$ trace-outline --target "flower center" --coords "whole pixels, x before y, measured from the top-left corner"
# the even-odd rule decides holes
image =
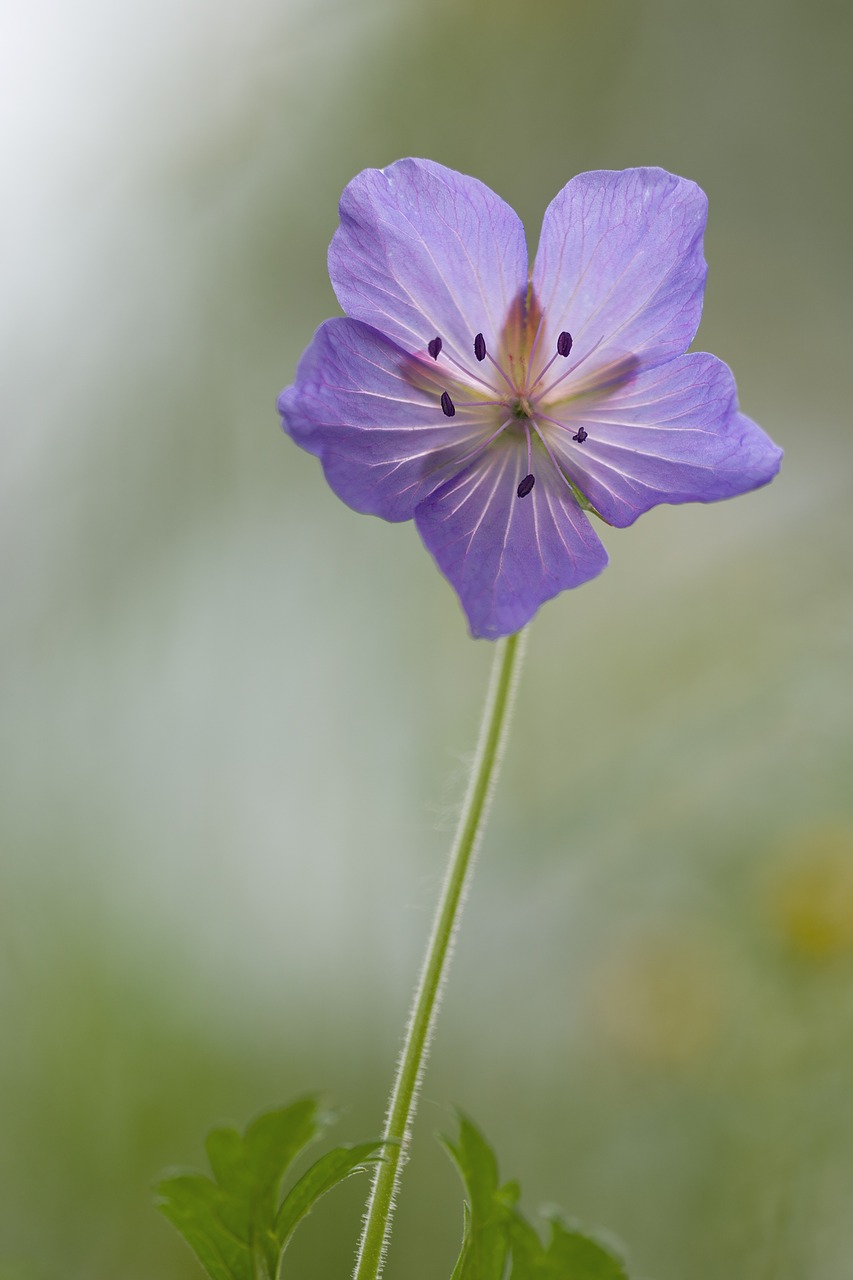
[[[518,378],[513,355],[508,352],[509,372],[489,354],[483,333],[477,333],[473,341],[473,351],[478,365],[488,361],[496,372],[497,382],[465,366],[448,353],[444,358],[459,369],[469,386],[483,387],[484,399],[454,402],[446,388],[441,392],[439,402],[442,413],[448,418],[456,417],[457,408],[497,411],[498,428],[471,452],[460,459],[460,463],[468,462],[482,452],[509,429],[514,434],[523,435],[527,454],[527,473],[516,488],[518,499],[530,494],[535,484],[535,476],[532,472],[533,432],[563,480],[568,483],[545,438],[539,419],[566,430],[562,424],[542,413],[539,408],[546,396],[572,372],[572,367],[549,382],[545,382],[547,373],[558,360],[565,360],[571,353],[573,342],[570,332],[562,331],[557,338],[555,352],[531,382],[526,366],[522,378]],[[442,339],[438,335],[428,342],[427,351],[436,364],[443,350]],[[589,436],[582,426],[570,438],[581,445]],[[533,342],[532,357],[539,337]]]

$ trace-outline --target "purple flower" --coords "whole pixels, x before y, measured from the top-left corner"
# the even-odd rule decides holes
[[[460,598],[474,636],[494,638],[520,630],[546,600],[599,574],[608,557],[585,512],[623,528],[656,504],[725,499],[767,483],[778,470],[781,452],[757,425],[738,411],[734,378],[725,363],[706,353],[685,354],[699,325],[706,269],[701,248],[707,201],[697,185],[656,168],[581,173],[565,186],[545,212],[539,247],[530,275],[524,229],[516,214],[483,183],[429,161],[405,158],[383,170],[365,170],[346,187],[340,203],[340,224],[329,249],[329,273],[346,317],[324,322],[299,363],[296,380],[278,399],[284,428],[300,446],[319,457],[331,488],[354,509],[393,521],[414,520],[420,536]]]

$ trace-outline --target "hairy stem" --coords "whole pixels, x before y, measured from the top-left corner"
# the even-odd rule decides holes
[[[407,1156],[418,1095],[476,851],[484,827],[507,738],[511,710],[524,646],[524,633],[516,633],[497,643],[478,745],[465,798],[409,1019],[386,1116],[384,1162],[377,1166],[368,1202],[353,1280],[378,1280],[383,1268],[398,1185]]]

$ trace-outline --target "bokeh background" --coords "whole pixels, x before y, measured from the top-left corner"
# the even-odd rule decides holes
[[[534,246],[544,205],[575,171],[655,163],[697,180],[710,195],[708,300],[698,342],[735,366],[743,405],[787,449],[783,473],[770,489],[720,506],[657,509],[629,531],[603,530],[613,564],[599,580],[546,606],[533,626],[515,731],[466,919],[428,1076],[388,1274],[412,1280],[447,1278],[461,1231],[461,1188],[431,1133],[452,1128],[455,1103],[483,1125],[531,1212],[548,1200],[624,1241],[636,1276],[662,1280],[844,1280],[853,1274],[853,748],[850,395],[850,78],[853,8],[839,0],[236,0],[7,1],[0,17],[2,124],[2,730],[0,772],[0,1275],[5,1280],[193,1280],[197,1263],[151,1204],[149,1183],[167,1165],[200,1163],[205,1129],[319,1087],[347,1109],[335,1135],[349,1141],[376,1134],[482,702],[492,651],[468,639],[458,606],[408,526],[388,526],[346,510],[325,487],[316,463],[280,435],[273,403],[318,322],[337,309],[324,269],[340,189],[359,169],[422,154],[482,178],[520,211]],[[364,1186],[353,1181],[322,1205],[295,1245],[289,1275],[310,1280],[348,1276]]]

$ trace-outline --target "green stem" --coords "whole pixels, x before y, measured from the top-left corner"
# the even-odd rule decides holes
[[[474,859],[486,819],[508,733],[510,714],[524,647],[524,633],[516,633],[497,644],[476,755],[405,1036],[386,1116],[384,1161],[377,1166],[368,1203],[353,1280],[378,1280],[383,1268],[399,1180],[406,1160],[418,1095]]]

